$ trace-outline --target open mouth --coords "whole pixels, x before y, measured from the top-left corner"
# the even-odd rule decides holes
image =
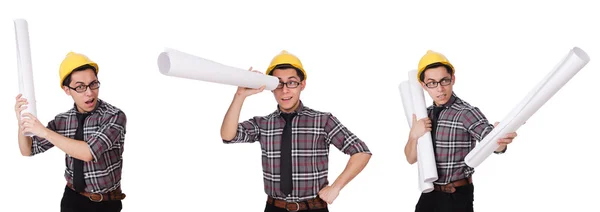
[[[90,107],[94,105],[95,101],[95,99],[92,99],[85,102],[86,107],[87,106]]]
[[[441,94],[436,97],[438,98],[443,98],[447,96],[446,94]]]
[[[290,101],[292,98],[293,97],[289,97],[285,98],[281,98],[282,101],[287,102],[285,101]]]

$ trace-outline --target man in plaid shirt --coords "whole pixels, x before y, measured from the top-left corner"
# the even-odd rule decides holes
[[[465,157],[475,146],[477,142],[482,140],[497,124],[491,125],[479,108],[471,105],[457,96],[452,89],[455,81],[454,68],[444,55],[433,51],[428,51],[419,61],[417,76],[423,88],[433,100],[433,105],[427,108],[428,117],[416,121],[416,117],[413,113],[413,123],[405,149],[405,154],[408,161],[411,165],[417,161],[417,140],[427,132],[431,131],[437,167],[438,179],[434,184],[434,191],[422,194],[416,206],[416,212],[434,211],[463,212],[473,211],[473,195],[474,189],[472,181],[473,168],[467,166],[464,161]],[[505,153],[507,147],[517,135],[515,131],[507,134],[504,138],[497,141],[500,145],[495,154]]]
[[[300,94],[306,85],[306,73],[299,59],[286,51],[274,57],[266,73],[279,78],[279,86],[272,92],[278,104],[277,109],[271,114],[264,116],[257,116],[238,124],[242,105],[246,97],[263,91],[265,86],[258,89],[238,88],[230,107],[225,116],[221,129],[221,135],[224,143],[248,143],[259,142],[262,150],[262,161],[264,181],[264,191],[268,196],[265,211],[328,211],[327,204],[333,203],[342,188],[361,172],[371,158],[371,153],[366,144],[349,130],[331,113],[318,111],[304,105],[300,98]],[[330,186],[328,179],[328,157],[330,144],[334,146],[341,151],[350,156],[347,167]]]
[[[67,111],[59,114],[45,126],[32,114],[25,112],[21,118],[21,113],[28,103],[20,94],[16,98],[15,111],[20,124],[18,136],[20,152],[25,156],[31,156],[42,153],[55,146],[66,153],[66,167],[64,175],[67,182],[61,202],[61,212],[95,211],[114,212],[121,211],[122,205],[121,200],[126,197],[121,191],[120,186],[122,167],[122,157],[126,124],[127,118],[122,110],[98,98],[100,83],[97,77],[98,65],[84,55],[70,52],[62,62],[59,70],[60,84],[65,93],[73,98],[74,106]],[[25,133],[33,133],[33,137],[25,136]]]

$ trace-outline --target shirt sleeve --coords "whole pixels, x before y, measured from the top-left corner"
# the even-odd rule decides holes
[[[478,107],[473,107],[465,112],[463,119],[463,125],[468,131],[471,135],[473,137],[479,142],[489,134],[494,128],[493,124],[490,124],[488,120]],[[499,152],[494,151],[494,153],[502,153],[506,151],[506,149],[503,150],[505,151]]]
[[[33,136],[32,139],[31,152],[31,156],[42,153],[48,150],[53,147],[54,147],[54,145],[46,139],[37,136]],[[50,121],[49,121],[46,127],[47,128],[53,131],[56,131],[56,123],[54,119]]]
[[[97,131],[92,134],[88,137],[87,142],[90,148],[94,163],[98,161],[99,157],[107,151],[113,148],[113,146],[119,142],[124,138],[126,131],[126,126],[127,118],[125,114],[120,110],[118,113],[107,118],[101,122],[99,127]]]
[[[222,141],[226,144],[233,143],[252,143],[256,141],[257,141],[260,136],[260,129],[255,119],[250,119],[243,122],[239,123],[238,124],[236,135],[232,140],[224,140]]]
[[[326,140],[327,144],[332,144],[342,152],[348,155],[352,155],[358,153],[363,153],[372,154],[366,144],[361,140],[354,134],[349,130],[333,115],[329,115],[329,116],[325,124]]]

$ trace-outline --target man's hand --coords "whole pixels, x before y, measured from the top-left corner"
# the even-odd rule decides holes
[[[28,107],[26,105],[28,104],[27,99],[23,98],[21,98],[22,96],[22,94],[19,94],[16,98],[15,109],[16,117],[18,122],[20,122],[21,118],[21,112]]]
[[[503,138],[498,139],[497,143],[500,145],[496,151],[499,152],[503,151],[507,146],[509,144],[516,138],[517,134],[516,132],[506,133]],[[499,123],[500,122],[495,122],[494,127],[496,127]]]
[[[417,139],[423,136],[426,132],[430,132],[432,129],[432,125],[431,120],[427,117],[417,120],[415,114],[413,114],[412,117],[412,125],[409,136],[413,139]]]
[[[340,190],[334,187],[328,185],[326,187],[319,191],[319,197],[323,200],[328,204],[332,204],[339,194]]]
[[[264,85],[257,89],[241,87],[238,87],[236,94],[240,96],[245,97],[249,96],[262,92],[265,88],[266,86]],[[250,71],[255,72],[261,74],[263,74],[262,73],[256,70],[253,70],[251,66],[249,70]]]
[[[44,138],[48,135],[48,130],[36,117],[29,113],[25,113],[23,118],[20,125],[22,133],[24,134],[28,132],[29,132],[39,137]]]

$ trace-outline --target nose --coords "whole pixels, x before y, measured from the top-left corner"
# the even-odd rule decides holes
[[[87,96],[92,96],[93,92],[91,88],[88,87],[86,91],[83,93]]]
[[[290,88],[287,87],[287,85],[284,85],[282,89],[283,93],[289,93],[290,92]]]
[[[436,86],[436,91],[441,92],[445,91],[445,87],[440,84],[438,84],[437,88]]]

